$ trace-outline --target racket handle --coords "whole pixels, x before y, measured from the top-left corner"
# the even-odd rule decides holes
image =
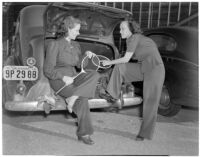
[[[67,85],[66,83],[64,86],[59,89],[59,90],[55,92],[55,95],[58,95],[59,92],[64,89]]]
[[[74,79],[80,75],[82,73],[87,73],[85,71],[81,71],[80,73],[73,77],[73,79]]]
[[[56,95],[68,85],[66,83],[64,86],[59,89],[59,90],[55,92],[55,96]],[[75,76],[74,75],[73,80],[77,77],[82,73],[85,73],[85,71],[83,71],[81,72]]]
[[[75,76],[72,78],[74,79],[80,75],[80,73]]]

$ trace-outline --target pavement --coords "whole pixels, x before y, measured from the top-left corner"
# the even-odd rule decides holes
[[[3,129],[3,137],[7,137],[3,141],[3,151],[4,155],[156,155],[185,156],[198,155],[198,143],[199,139],[198,134],[198,124],[193,122],[180,122],[176,123],[172,122],[157,122],[154,136],[152,140],[145,140],[141,142],[135,141],[135,138],[139,130],[141,122],[141,118],[137,116],[126,115],[113,113],[101,112],[91,112],[95,132],[92,137],[96,144],[92,145],[86,145],[78,141],[75,134],[76,128],[74,124],[75,119],[64,119],[62,122],[52,121],[50,117],[43,121],[23,122],[19,124],[13,125],[4,124]]]

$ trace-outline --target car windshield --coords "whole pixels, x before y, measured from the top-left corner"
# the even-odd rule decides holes
[[[54,6],[50,6],[48,9],[46,16],[47,16],[46,21],[46,28],[47,32],[54,33],[52,32],[60,33],[60,34],[64,33],[63,25],[63,21],[65,17],[69,16],[73,16],[80,19],[81,21],[81,25],[80,34],[83,35],[106,36],[113,32],[112,31],[112,30],[120,18],[116,16],[117,17],[110,16],[100,10],[88,8],[77,6],[62,7]]]

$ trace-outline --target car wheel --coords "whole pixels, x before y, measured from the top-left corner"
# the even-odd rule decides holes
[[[160,114],[160,115],[169,117],[174,116],[180,111],[181,107],[182,106],[178,104],[174,104],[171,99],[170,90],[170,88],[168,84],[165,84],[163,87],[161,95],[160,104],[158,110],[158,114]]]

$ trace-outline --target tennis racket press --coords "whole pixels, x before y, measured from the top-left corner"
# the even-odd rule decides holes
[[[104,56],[100,55],[94,55],[90,58],[89,57],[87,54],[83,59],[81,63],[81,70],[77,75],[73,77],[73,80],[77,78],[80,75],[84,73],[87,73],[87,70],[90,71],[87,69],[88,70],[83,69],[87,67],[86,63],[87,64],[88,63],[87,60],[88,59],[91,59],[93,68],[89,70],[93,70],[98,71],[99,68],[104,69],[110,68],[111,66],[112,65],[103,66],[102,61],[103,60],[110,60],[110,59]],[[55,95],[59,95],[57,94],[62,91],[67,85],[68,87],[68,84],[65,84],[64,86],[59,89],[59,90],[55,92]]]

